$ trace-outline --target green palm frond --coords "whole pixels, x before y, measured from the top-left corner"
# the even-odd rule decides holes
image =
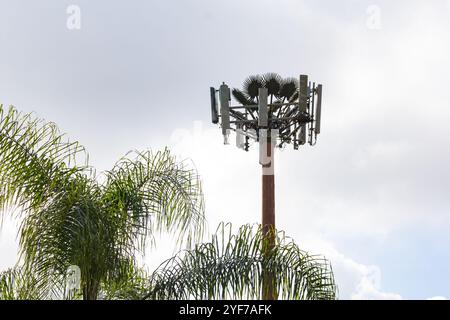
[[[39,294],[38,290],[36,290],[36,281],[27,275],[21,272],[20,269],[8,269],[0,274],[0,300],[24,300],[40,298],[42,297]]]
[[[57,192],[62,190],[67,180],[73,175],[87,169],[85,162],[80,166],[76,166],[78,160],[86,161],[83,147],[76,142],[66,141],[53,123],[46,123],[35,118],[30,114],[21,114],[13,106],[7,110],[0,104],[0,211],[13,204],[23,208],[37,208],[42,205]]]
[[[132,233],[142,237],[136,239],[143,249],[145,243],[146,235],[152,235],[158,231],[178,232],[178,242],[197,240],[202,236],[204,222],[204,205],[201,184],[198,174],[184,162],[178,162],[167,149],[154,154],[150,151],[141,153],[137,152],[135,159],[125,158],[119,161],[111,171],[106,172],[107,180],[102,201],[108,206],[109,210],[117,210],[121,219],[129,220]]]
[[[59,286],[50,287],[49,282],[45,282],[35,275],[27,271],[22,267],[15,267],[0,273],[0,300],[27,300],[50,299],[55,293]]]
[[[250,76],[244,81],[243,86],[243,91],[253,100],[257,99],[257,98],[259,94],[259,88],[263,88],[264,86],[264,82],[263,78],[259,75],[253,75],[251,76]]]
[[[144,294],[146,294],[148,287],[148,275],[146,271],[142,269],[138,268],[133,268],[129,270],[128,276],[123,278],[119,281],[107,281],[103,284],[100,295],[102,299],[107,300],[140,300]]]
[[[98,186],[91,180],[81,176],[67,184],[64,191],[54,195],[53,199],[44,207],[34,211],[28,212],[22,223],[20,230],[20,247],[23,260],[30,273],[37,274],[42,279],[49,280],[55,273],[64,274],[69,265],[77,265],[81,270],[82,276],[82,285],[85,291],[85,295],[92,296],[97,292],[101,282],[105,280],[110,272],[120,273],[123,260],[131,254],[131,249],[128,256],[124,257],[125,253],[119,249],[115,242],[117,233],[115,221],[115,217],[104,211],[99,201],[101,193]]]
[[[267,272],[273,275],[274,285],[280,297],[286,299],[336,299],[336,288],[331,267],[328,261],[319,256],[313,256],[299,249],[297,245],[287,239],[282,232],[276,233],[276,247],[268,253],[263,249],[267,247],[267,237],[261,237],[261,227],[246,225],[241,227],[236,234],[232,234],[230,225],[221,224],[211,242],[198,245],[192,250],[183,252],[163,263],[155,272],[150,279],[149,292],[144,299],[260,299],[264,274]]]
[[[179,242],[195,241],[203,234],[204,208],[200,182],[195,170],[188,168],[185,162],[178,162],[167,150],[154,154],[150,152],[137,153],[135,158],[124,157],[111,171],[106,172],[106,182],[102,185],[87,164],[87,157],[82,146],[77,143],[66,142],[55,125],[35,118],[30,114],[23,115],[11,107],[7,112],[0,105],[0,211],[10,206],[18,206],[22,213],[19,231],[21,260],[26,274],[39,280],[39,283],[53,283],[57,273],[61,279],[70,265],[77,265],[81,270],[81,283],[83,298],[95,300],[106,282],[124,283],[137,270],[136,251],[144,250],[147,239],[159,231],[179,231]],[[85,162],[80,166],[76,165],[80,157]]]
[[[107,283],[110,289],[128,281],[137,269],[135,257],[137,251],[144,252],[147,240],[159,231],[179,231],[179,241],[197,241],[202,234],[204,220],[201,187],[196,172],[182,163],[178,163],[166,150],[155,154],[150,152],[140,153],[134,158],[127,157],[118,162],[111,171],[106,172],[106,182],[104,186],[100,185],[95,181],[80,175],[70,181],[63,192],[54,195],[52,201],[39,210],[29,212],[22,224],[20,242],[25,263],[29,269],[44,279],[49,279],[55,270],[61,274],[71,265],[80,266],[82,277],[83,296],[92,299],[96,299],[102,287]]]

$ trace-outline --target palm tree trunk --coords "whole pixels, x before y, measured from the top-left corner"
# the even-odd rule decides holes
[[[99,285],[96,281],[88,280],[83,286],[83,300],[97,300],[98,298],[99,289]]]

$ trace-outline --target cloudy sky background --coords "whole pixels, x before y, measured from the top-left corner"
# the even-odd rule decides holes
[[[422,299],[436,297],[450,297],[450,196],[450,107],[450,1],[355,1],[296,1],[292,0],[216,1],[78,1],[44,0],[40,1],[0,0],[0,102],[58,123],[61,130],[88,147],[91,162],[99,171],[111,168],[115,161],[129,150],[160,149],[167,145],[182,159],[192,159],[203,179],[208,222],[212,232],[220,221],[231,221],[235,226],[260,220],[260,172],[256,147],[248,153],[222,144],[220,130],[209,122],[209,87],[225,82],[237,88],[248,74],[276,71],[283,76],[297,76],[302,72],[324,85],[324,98],[322,131],[317,145],[296,151],[289,147],[276,155],[276,203],[277,225],[305,249],[326,255],[333,264],[341,298],[371,299],[386,298]],[[15,265],[17,248],[15,222],[6,219],[0,233],[0,270]],[[68,5],[77,5],[81,11],[81,30],[71,30],[66,27]],[[152,268],[174,250],[164,241],[157,251],[148,253],[145,259]]]

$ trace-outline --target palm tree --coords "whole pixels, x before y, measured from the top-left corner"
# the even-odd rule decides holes
[[[15,206],[19,208],[21,222],[20,231],[20,247],[26,274],[37,274],[39,279],[45,283],[56,274],[63,275],[70,265],[77,265],[81,270],[81,283],[83,299],[96,299],[104,283],[120,282],[136,273],[137,266],[135,256],[137,250],[144,250],[155,232],[164,230],[178,233],[180,241],[198,240],[204,223],[203,204],[200,182],[195,172],[183,163],[177,163],[174,157],[166,150],[155,154],[147,152],[129,154],[118,162],[111,170],[104,173],[104,182],[100,183],[95,171],[87,165],[87,157],[82,146],[65,140],[55,125],[38,120],[29,114],[23,115],[13,108],[6,110],[0,106],[0,209]]]
[[[51,298],[66,292],[65,281],[68,266],[77,265],[81,272],[81,285],[80,296],[84,299],[128,299],[149,298],[158,299],[236,297],[259,297],[262,268],[276,272],[276,286],[286,298],[335,298],[336,289],[329,263],[300,251],[296,245],[277,233],[277,245],[268,258],[261,259],[261,251],[265,244],[258,227],[244,226],[232,237],[229,225],[222,225],[210,243],[198,244],[203,235],[205,225],[203,199],[199,176],[184,161],[178,162],[167,149],[156,153],[150,151],[129,153],[115,164],[111,170],[99,175],[89,166],[87,153],[78,142],[70,142],[59,131],[55,124],[36,119],[32,114],[22,114],[13,107],[5,109],[0,104],[0,215],[4,215],[12,207],[21,222],[19,230],[20,260],[16,268],[0,274],[0,299],[15,298]],[[136,254],[155,244],[154,235],[165,230],[175,235],[180,246],[195,247],[181,252],[149,274],[137,264]]]
[[[196,245],[195,249],[183,252],[163,263],[150,277],[149,290],[145,299],[261,299],[263,291],[264,275],[268,272],[272,274],[273,287],[282,299],[336,299],[336,288],[331,266],[327,260],[320,256],[313,256],[303,251],[291,240],[281,232],[274,232],[275,244],[274,249],[266,250],[271,247],[271,237],[264,236],[260,225],[243,225],[234,235],[230,224],[221,223],[210,242]]]

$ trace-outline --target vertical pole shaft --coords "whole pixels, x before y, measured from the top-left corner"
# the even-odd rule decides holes
[[[263,238],[263,255],[268,258],[272,252],[275,245],[275,206],[274,173],[274,149],[270,132],[267,137],[267,150],[266,150],[269,161],[268,163],[262,165],[262,216]],[[262,298],[265,300],[276,300],[277,298],[276,288],[274,288],[274,275],[269,271],[263,269],[263,287]]]
[[[273,167],[274,163],[272,154],[273,152],[272,144],[270,136],[267,139],[267,151],[268,159],[270,159],[270,164],[262,164],[262,223],[264,235],[270,234],[270,229],[275,227],[275,205],[274,182],[274,176]]]
[[[276,287],[274,281],[275,278],[269,265],[275,244],[275,209],[274,186],[274,151],[269,121],[268,94],[267,88],[259,88],[258,111],[259,142],[260,150],[260,163],[262,166],[262,251],[263,258],[262,273],[262,298],[265,300],[273,300],[277,298]]]

